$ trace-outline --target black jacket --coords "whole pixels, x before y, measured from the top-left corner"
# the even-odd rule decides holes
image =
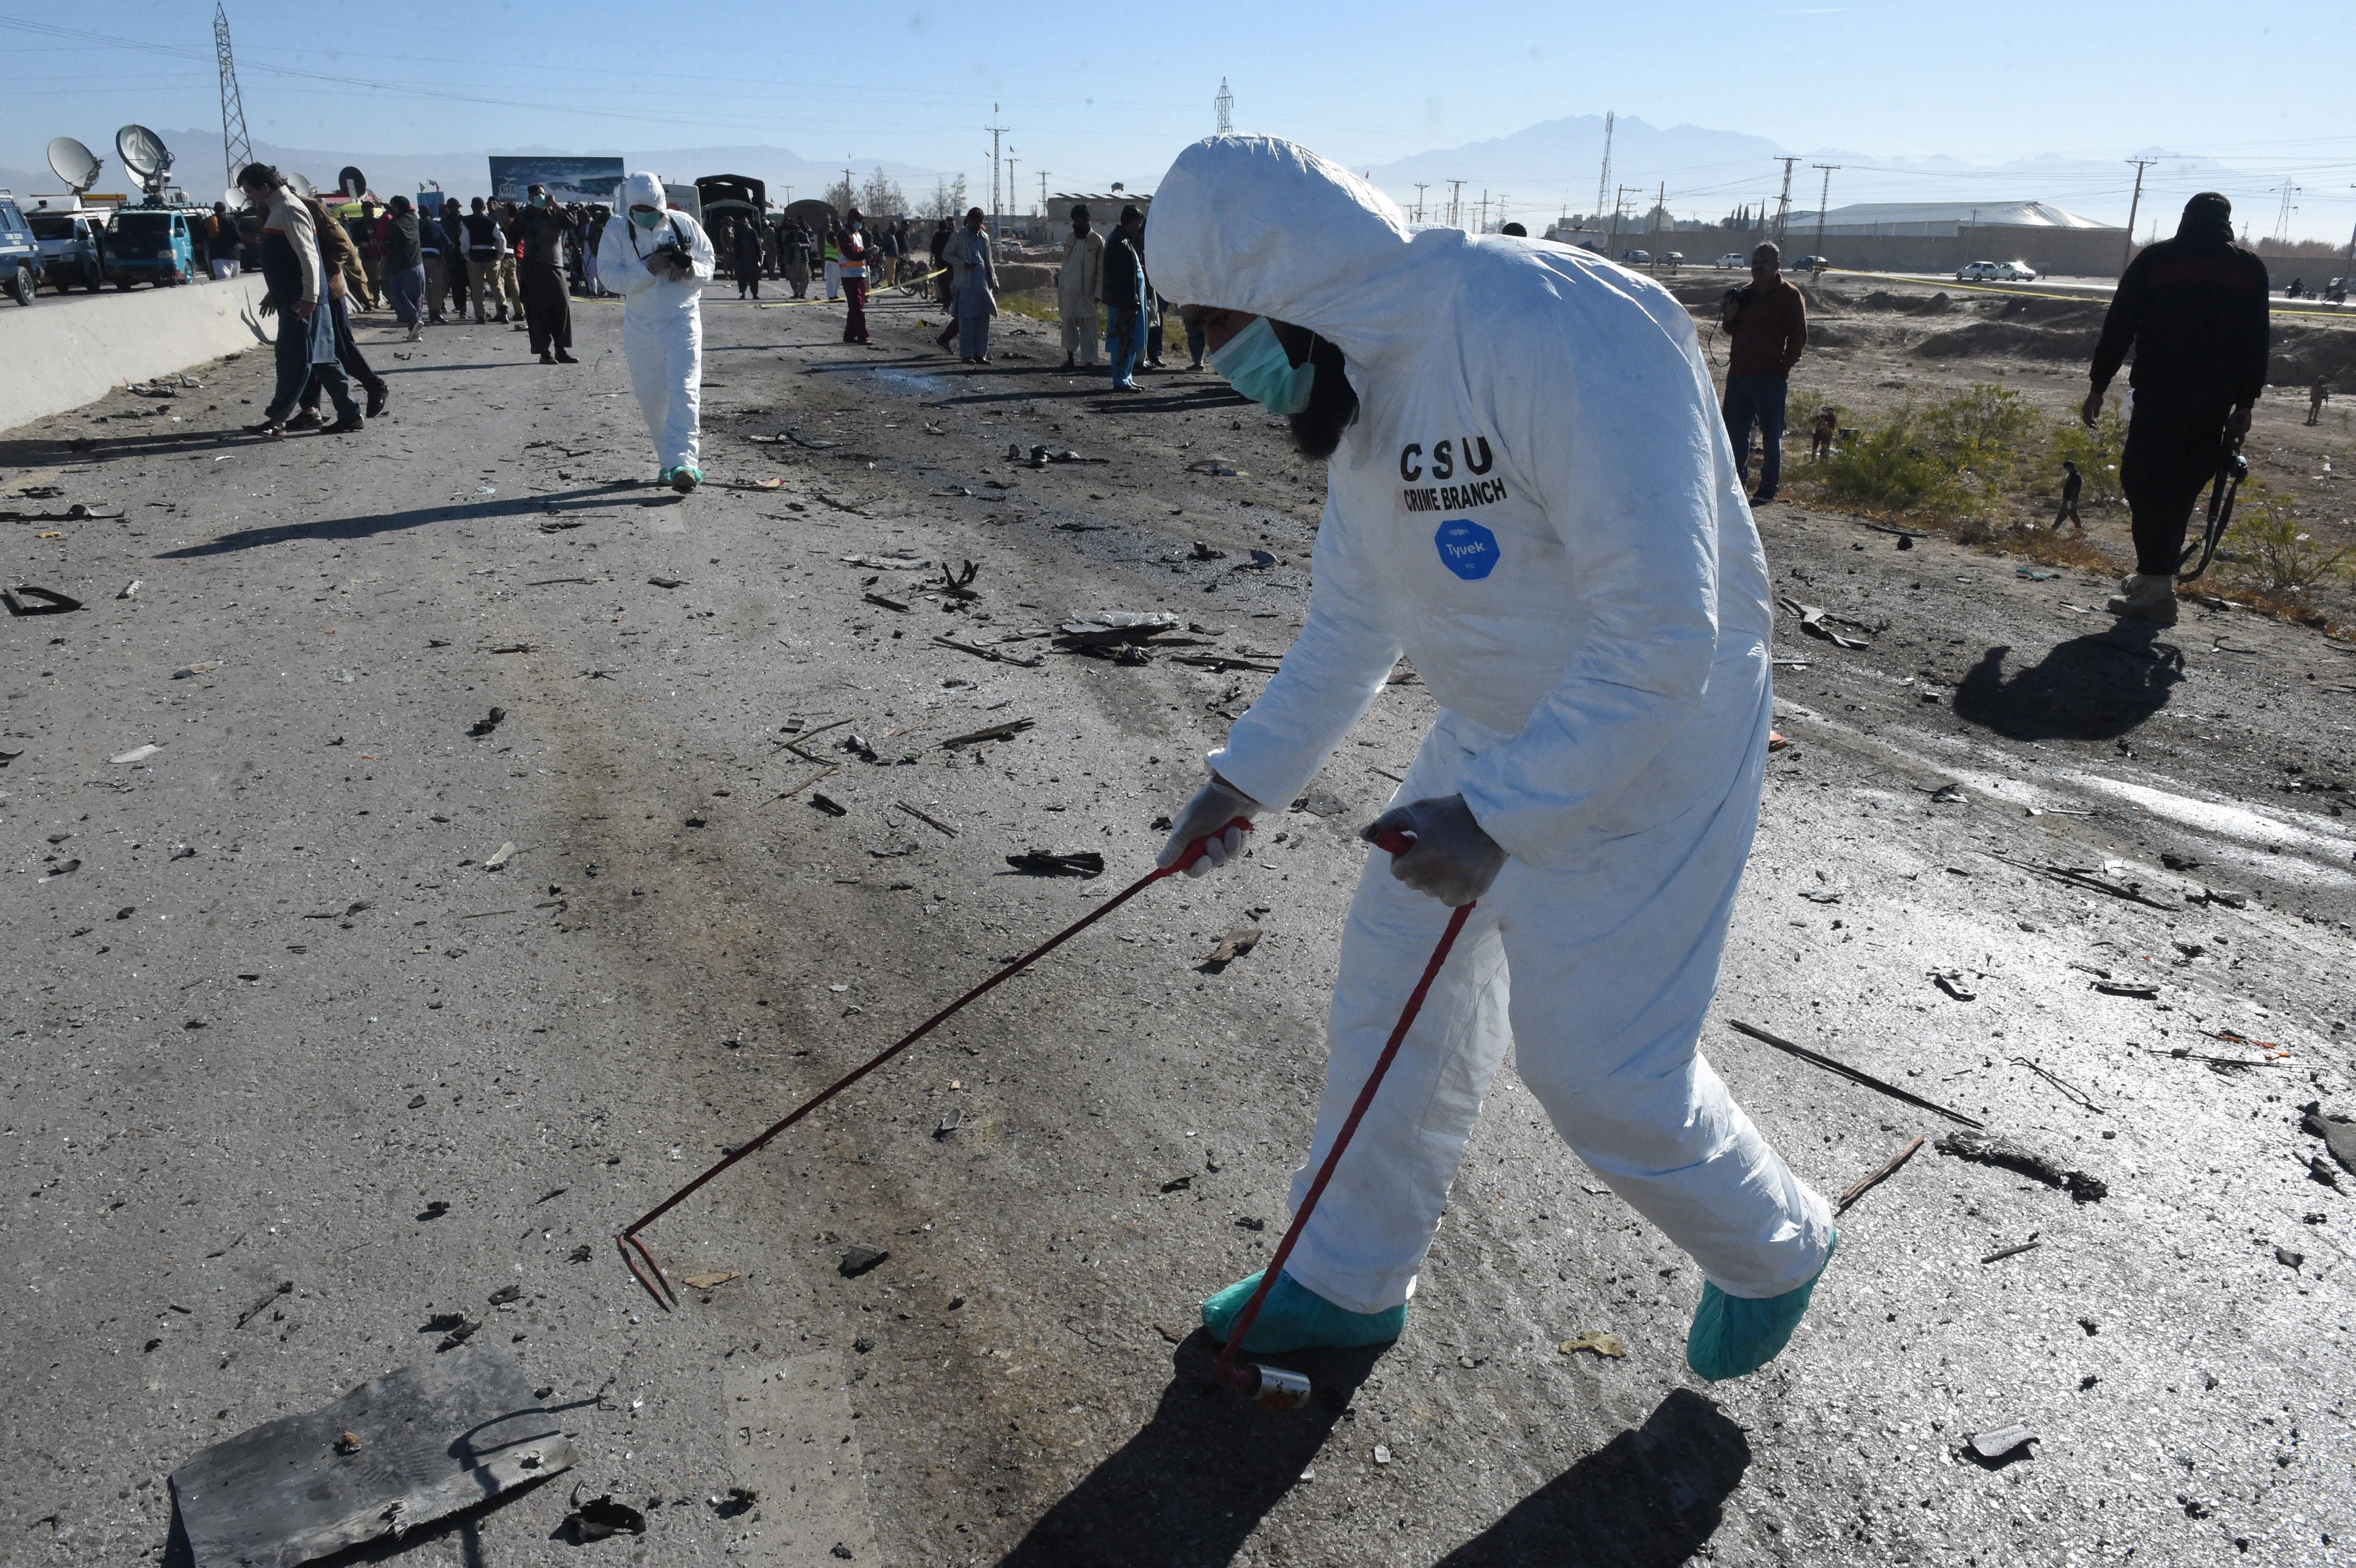
[[[1105,304],[1117,311],[1133,311],[1141,308],[1143,275],[1141,260],[1125,229],[1118,225],[1106,234],[1100,277],[1100,298]]]
[[[2208,391],[2239,403],[2254,403],[2265,385],[2269,342],[2269,277],[2265,264],[2254,252],[2232,240],[2230,231],[2184,227],[2170,240],[2155,243],[2137,255],[2119,280],[2094,357],[2091,379],[2094,390],[2106,389],[2132,347],[2135,357],[2129,379],[2133,389]]]
[[[515,221],[524,250],[525,262],[552,267],[562,266],[564,259],[563,240],[576,227],[569,214],[554,207],[541,208],[529,206],[522,209]]]
[[[414,214],[400,214],[392,217],[387,229],[383,261],[387,272],[403,271],[422,264],[421,225]]]
[[[507,245],[496,218],[487,212],[464,214],[462,219],[466,234],[466,253],[469,259],[478,261],[495,261]]]

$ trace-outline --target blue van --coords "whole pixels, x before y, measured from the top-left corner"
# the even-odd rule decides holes
[[[187,214],[177,210],[143,208],[119,210],[108,229],[102,260],[105,279],[124,291],[140,283],[184,284],[193,279],[197,269]]]
[[[43,262],[38,241],[15,199],[6,191],[0,191],[0,288],[15,298],[20,305],[28,306],[34,303],[34,292]]]

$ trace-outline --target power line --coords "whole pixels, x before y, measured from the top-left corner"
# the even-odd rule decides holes
[[[1824,177],[1821,187],[1815,253],[1821,256],[1823,252],[1826,226],[1826,214],[1828,204],[1829,181],[1830,174],[1840,169],[1842,165],[1812,165],[1812,167],[1824,171]]]

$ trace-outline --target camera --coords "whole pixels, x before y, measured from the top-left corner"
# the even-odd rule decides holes
[[[681,245],[675,241],[667,241],[649,253],[645,261],[650,271],[676,270],[682,273],[691,272],[693,269],[692,260]]]

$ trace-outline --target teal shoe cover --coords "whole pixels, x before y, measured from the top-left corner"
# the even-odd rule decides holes
[[[1688,1338],[1687,1360],[1690,1369],[1711,1382],[1748,1375],[1781,1353],[1803,1317],[1815,1286],[1837,1247],[1838,1232],[1835,1230],[1823,1264],[1814,1277],[1793,1290],[1769,1298],[1739,1298],[1727,1296],[1714,1284],[1707,1282]]]
[[[1280,1275],[1241,1349],[1253,1353],[1276,1353],[1312,1348],[1349,1348],[1392,1341],[1402,1333],[1408,1310],[1404,1303],[1376,1313],[1354,1313],[1323,1299],[1286,1275]],[[1222,1344],[1260,1283],[1263,1274],[1258,1273],[1217,1293],[1202,1306],[1202,1319],[1210,1335]]]
[[[668,485],[672,481],[675,472],[674,468],[663,467],[659,472],[656,483],[663,485]]]

